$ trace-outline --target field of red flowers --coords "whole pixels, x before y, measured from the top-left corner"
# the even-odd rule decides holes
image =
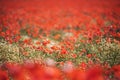
[[[0,0],[0,80],[120,80],[120,0]]]

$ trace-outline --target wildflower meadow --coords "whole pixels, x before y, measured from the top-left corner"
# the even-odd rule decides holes
[[[120,80],[120,0],[0,0],[0,80]]]

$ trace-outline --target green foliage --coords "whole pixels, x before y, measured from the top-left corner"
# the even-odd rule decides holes
[[[99,62],[103,64],[107,62],[110,66],[112,66],[116,64],[120,64],[120,44],[113,42],[115,41],[109,42],[107,42],[106,39],[101,39],[100,43],[95,43],[97,42],[93,41],[90,43],[85,43],[79,42],[79,41],[75,43],[75,49],[73,50],[68,50],[68,53],[66,54],[60,54],[60,51],[53,51],[50,55],[50,53],[43,52],[45,51],[35,50],[35,49],[28,46],[27,46],[24,48],[19,46],[17,43],[13,44],[8,44],[7,42],[3,41],[0,42],[0,64],[8,61],[8,62],[12,61],[13,62],[23,62],[23,61],[32,59],[43,60],[46,58],[51,58],[55,60],[56,62],[60,62],[71,61],[75,63],[77,65],[81,63],[81,62],[85,62],[92,61],[95,63],[99,61]],[[75,54],[76,56],[75,58],[71,55]],[[93,56],[89,57],[86,55],[90,55],[89,54]],[[27,52],[27,54],[24,54],[24,52]],[[86,51],[83,51],[84,50]]]

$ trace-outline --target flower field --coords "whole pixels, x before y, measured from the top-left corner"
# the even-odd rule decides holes
[[[120,0],[0,0],[0,80],[120,80]]]

